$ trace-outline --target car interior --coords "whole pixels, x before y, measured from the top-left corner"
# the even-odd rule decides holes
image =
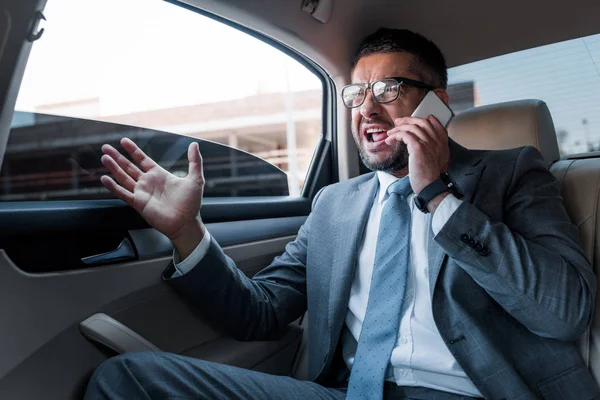
[[[0,349],[0,399],[78,399],[83,395],[87,381],[98,364],[117,354],[138,350],[165,351],[269,373],[307,379],[307,321],[302,318],[290,325],[284,335],[269,341],[238,341],[207,319],[162,280],[161,273],[172,259],[172,246],[167,238],[148,226],[135,211],[116,199],[32,199],[7,197],[0,202]],[[467,0],[461,2],[357,0],[167,0],[171,7],[201,15],[255,37],[298,60],[318,76],[322,84],[320,138],[315,147],[301,192],[296,195],[276,191],[227,198],[219,194],[205,198],[201,213],[210,233],[248,277],[267,266],[292,240],[310,212],[312,199],[322,187],[364,173],[350,130],[350,113],[339,100],[340,89],[350,81],[352,55],[362,38],[380,27],[405,28],[421,33],[440,47],[450,68],[539,47],[599,34],[600,2],[594,0],[554,1],[522,1],[486,2]],[[600,153],[591,146],[583,150],[566,151],[561,146],[553,105],[541,94],[473,106],[456,114],[448,128],[450,137],[467,148],[500,150],[529,145],[538,148],[551,171],[555,175],[569,215],[578,228],[584,248],[597,274],[600,266],[600,238],[596,233],[600,224]],[[0,1],[0,165],[10,157],[10,141],[17,100],[31,50],[44,38],[45,7],[57,0]],[[581,351],[596,380],[600,382],[600,312],[597,308],[591,327],[580,340]],[[172,166],[185,159],[185,149],[193,138],[184,136],[171,147],[161,140],[161,132],[153,131],[147,145],[158,156],[168,156]],[[128,121],[106,128],[83,121],[84,128],[118,138],[130,133]],[[577,92],[582,96],[600,85],[600,49],[588,54],[595,66],[594,81]],[[600,119],[600,101],[594,96],[596,113],[583,125],[590,136],[600,136],[600,123],[593,125],[594,118]],[[54,124],[57,139],[62,129],[77,122],[67,120]],[[212,143],[200,145],[207,154]],[[91,154],[95,157],[99,150],[91,145]],[[245,69],[243,60],[234,68]],[[568,80],[573,77],[562,75],[556,79]]]

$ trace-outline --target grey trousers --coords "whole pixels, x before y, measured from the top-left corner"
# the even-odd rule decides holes
[[[330,389],[308,381],[301,381],[285,376],[277,376],[164,352],[136,352],[124,354],[108,359],[99,366],[90,379],[84,399],[89,400],[109,399],[113,400],[204,399],[216,400],[287,399],[318,399],[337,400],[345,398],[345,394],[339,390]]]
[[[277,376],[164,352],[135,352],[121,355],[108,359],[97,368],[88,384],[84,400],[121,400],[172,399],[249,400],[253,399],[264,400],[272,399],[315,400],[321,399],[336,400],[345,399],[345,391],[325,387],[310,381],[301,381],[285,376]],[[386,383],[384,399],[458,400],[471,398],[424,388],[400,388]]]

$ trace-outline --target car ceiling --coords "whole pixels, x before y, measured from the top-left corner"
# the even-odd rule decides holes
[[[514,0],[492,1],[470,0],[451,1],[429,0],[333,0],[331,19],[325,25],[301,11],[302,0],[184,0],[189,4],[240,24],[274,38],[304,54],[320,65],[332,76],[347,76],[349,63],[362,37],[381,26],[411,29],[424,35],[439,45],[446,57],[449,67],[537,46],[599,33],[600,0],[574,0],[567,2],[555,0]]]

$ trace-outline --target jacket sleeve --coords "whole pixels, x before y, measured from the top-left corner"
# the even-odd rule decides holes
[[[170,278],[174,270],[171,263],[163,273],[163,277],[180,293],[191,302],[200,308],[205,315],[240,340],[261,340],[277,337],[289,323],[302,315],[307,310],[306,287],[306,264],[308,241],[313,216],[312,212],[300,229],[295,240],[287,244],[285,251],[281,256],[276,257],[270,265],[258,273],[253,278],[249,278],[237,268],[235,262],[225,254],[212,236],[208,252],[192,270],[183,276]],[[312,201],[314,208],[323,188]]]
[[[577,229],[571,222],[567,214],[554,177],[546,167],[538,151],[532,147],[525,147],[521,151],[516,162],[510,187],[505,195],[503,221],[494,221],[472,204],[465,202],[458,208],[434,239],[458,265],[462,268],[510,314],[530,330],[539,336],[568,341],[577,340],[589,325],[592,317],[596,287],[596,279],[582,248]]]

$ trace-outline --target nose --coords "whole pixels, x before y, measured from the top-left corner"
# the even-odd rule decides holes
[[[381,104],[377,102],[374,98],[371,89],[367,90],[365,99],[363,103],[359,108],[361,114],[363,118],[370,119],[372,116],[379,115],[381,110]]]

